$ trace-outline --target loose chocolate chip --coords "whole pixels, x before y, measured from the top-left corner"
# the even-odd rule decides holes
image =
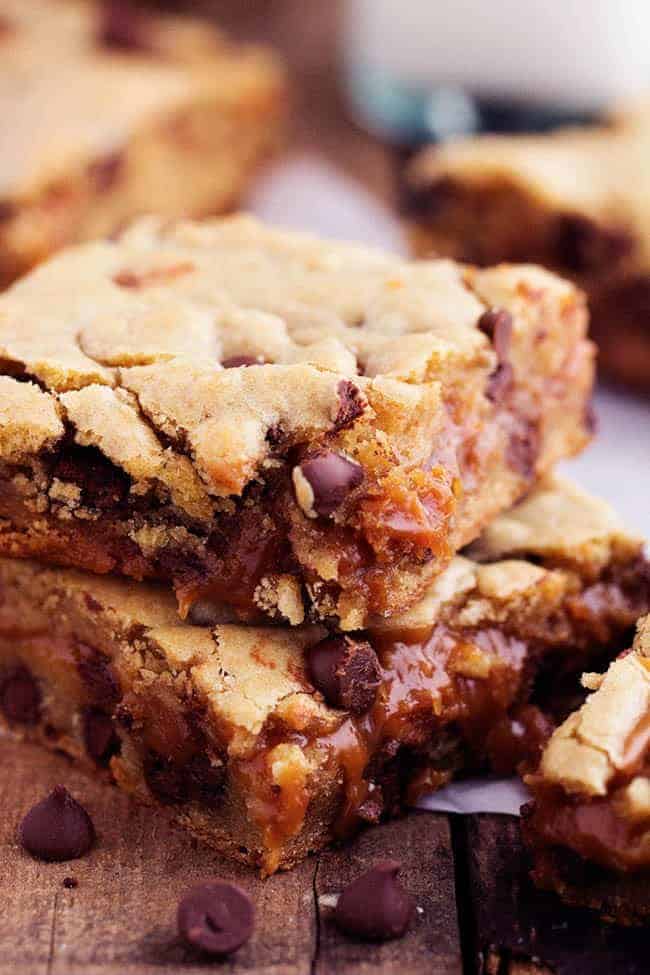
[[[244,367],[256,366],[264,364],[263,359],[249,355],[241,355],[237,356],[233,356],[223,360],[222,367],[225,369]]]
[[[22,846],[35,857],[47,861],[66,861],[80,857],[91,848],[95,840],[95,832],[93,824],[87,812],[69,793],[64,787],[59,785],[55,787],[51,794],[31,809],[24,818],[20,826],[19,835]]]
[[[353,424],[356,419],[364,413],[364,405],[359,388],[348,380],[341,380],[337,388],[340,404],[334,423],[334,428],[337,432]]]
[[[364,476],[363,467],[333,451],[323,450],[304,458],[297,470],[309,487],[312,497],[306,498],[301,495],[294,475],[298,503],[310,514],[326,516],[335,512],[352,490],[360,485]]]
[[[77,643],[78,660],[77,665],[79,673],[90,693],[94,702],[107,706],[117,703],[120,697],[120,688],[119,683],[113,671],[109,660],[94,648],[82,643]]]
[[[24,724],[34,724],[39,720],[41,695],[36,680],[26,668],[21,666],[5,677],[0,686],[0,707],[8,721]]]
[[[335,636],[324,639],[306,651],[307,672],[312,683],[323,695],[327,703],[333,707],[346,709],[354,714],[361,714],[369,710],[374,703],[381,680],[381,668],[375,651],[368,642],[354,640],[346,636]]]
[[[254,909],[251,899],[242,889],[233,884],[218,880],[195,886],[185,894],[179,904],[177,918],[179,934],[188,945],[213,955],[224,956],[233,953],[250,938],[254,927]]]
[[[400,864],[394,861],[385,861],[377,864],[370,870],[351,883],[340,895],[334,914],[335,923],[346,933],[369,941],[383,941],[401,937],[409,926],[413,913],[413,900],[404,889],[398,879]]]
[[[107,764],[110,759],[119,749],[120,744],[110,715],[98,709],[91,708],[84,714],[83,728],[84,740],[87,752],[92,759],[99,764]]]
[[[147,24],[141,13],[135,10],[131,0],[104,0],[101,12],[101,19],[98,34],[100,43],[108,47],[125,53],[134,52],[151,52],[152,48],[148,35]]]

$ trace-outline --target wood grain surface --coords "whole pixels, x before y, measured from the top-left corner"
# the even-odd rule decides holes
[[[592,912],[564,907],[555,896],[535,891],[530,883],[517,820],[502,816],[450,817],[422,812],[366,831],[353,841],[312,858],[295,870],[261,881],[252,870],[226,861],[169,824],[163,811],[136,806],[116,789],[79,771],[68,759],[30,746],[0,740],[1,787],[0,827],[0,975],[198,975],[213,963],[183,946],[176,936],[175,913],[179,897],[194,883],[219,877],[237,882],[249,892],[257,907],[254,938],[229,960],[219,963],[219,971],[240,975],[461,975],[637,975],[650,971],[644,929],[623,929],[601,923]],[[380,859],[400,859],[403,880],[418,904],[414,922],[404,939],[376,946],[342,936],[330,917],[336,896],[349,881]],[[59,864],[39,863],[23,851],[17,840],[17,827],[24,813],[58,783],[64,784],[92,815],[99,836],[96,847],[80,860]],[[64,887],[66,877],[78,881],[75,889]]]

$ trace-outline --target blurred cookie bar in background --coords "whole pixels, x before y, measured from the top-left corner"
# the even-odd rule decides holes
[[[194,18],[166,17],[144,12],[121,0],[99,3],[74,0],[2,0],[0,16],[0,287],[12,280],[64,244],[111,233],[136,214],[150,211],[170,217],[219,213],[234,207],[258,163],[278,144],[285,112],[286,84],[283,66],[266,48],[233,44],[213,26]]]
[[[601,126],[560,129],[548,135],[520,136],[487,135],[424,149],[408,166],[403,185],[403,205],[417,255],[446,255],[481,265],[510,261],[535,261],[569,276],[587,291],[591,304],[592,332],[600,347],[602,369],[612,377],[646,391],[650,389],[650,174],[647,161],[650,144],[650,101],[640,100],[630,107],[619,109]]]

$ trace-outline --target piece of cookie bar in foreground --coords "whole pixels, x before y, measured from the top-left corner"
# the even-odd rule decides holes
[[[403,203],[415,251],[420,256],[444,256],[488,266],[504,261],[533,261],[572,279],[589,294],[593,335],[601,349],[599,364],[613,376],[647,391],[650,387],[650,183],[647,161],[650,150],[650,113],[647,108],[618,117],[612,125],[561,130],[540,136],[481,136],[427,149],[408,165],[403,182]]]
[[[539,770],[527,778],[535,800],[524,809],[523,830],[534,860],[533,878],[540,887],[556,890],[565,901],[597,909],[607,919],[630,924],[650,921],[650,616],[640,622],[633,649],[613,662],[605,675],[587,674],[582,680],[593,693],[579,711],[573,713],[551,738],[543,754]]]
[[[266,616],[296,624],[307,618],[336,619],[344,629],[359,629],[374,614],[387,616],[413,603],[429,581],[501,511],[506,510],[561,458],[582,449],[589,436],[593,358],[582,295],[569,284],[537,268],[507,266],[481,272],[446,262],[409,262],[387,254],[268,229],[247,216],[200,224],[141,221],[120,239],[65,251],[18,282],[0,300],[0,493],[0,551],[88,569],[173,582],[184,615],[194,604],[229,603],[238,619],[249,621]]]
[[[0,560],[0,714],[10,731],[73,755],[97,771],[106,766],[119,785],[141,800],[167,806],[177,821],[223,853],[269,871],[295,864],[308,853],[398,810],[466,769],[490,767],[501,773],[538,765],[541,749],[553,728],[550,714],[536,698],[536,676],[580,671],[626,643],[637,615],[650,609],[650,575],[639,542],[626,535],[608,507],[563,482],[551,482],[532,494],[520,508],[497,520],[474,557],[457,557],[409,613],[349,637],[321,627],[194,626],[180,622],[172,595],[166,589],[18,560]]]
[[[112,233],[138,214],[155,212],[170,217],[216,214],[235,207],[258,164],[281,142],[287,100],[285,70],[270,50],[232,43],[205,20],[147,14],[126,0],[57,0],[1,0],[0,17],[0,288],[67,243]]]

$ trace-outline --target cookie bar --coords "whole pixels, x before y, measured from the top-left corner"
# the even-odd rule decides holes
[[[525,810],[524,835],[534,854],[533,878],[540,887],[557,890],[566,901],[598,909],[609,918],[629,924],[650,920],[650,899],[647,892],[650,855],[650,616],[640,622],[634,648],[613,662],[605,675],[587,674],[582,680],[593,693],[579,711],[573,713],[551,738],[543,754],[539,770],[527,779],[535,799]]]
[[[3,0],[0,11],[0,288],[65,244],[111,233],[138,214],[155,212],[170,217],[219,213],[234,207],[257,164],[279,143],[286,109],[285,71],[269,50],[233,44],[206,22],[141,13],[129,0]]]
[[[645,390],[650,389],[650,185],[647,162],[650,139],[650,112],[645,108],[621,114],[609,127],[569,129],[542,136],[484,136],[426,150],[409,165],[405,178],[403,202],[417,255],[439,254],[487,266],[505,261],[534,261],[573,279],[587,291],[591,305],[592,333],[600,346],[602,366],[616,377]]]
[[[167,806],[177,821],[226,854],[270,871],[290,865],[365,822],[373,822],[443,784],[463,768],[489,765],[500,772],[538,764],[541,747],[552,729],[548,715],[532,701],[536,673],[578,671],[612,648],[624,645],[637,614],[650,608],[650,574],[638,541],[627,536],[608,507],[561,481],[544,484],[518,509],[499,519],[474,553],[456,557],[418,605],[396,620],[378,620],[366,631],[347,638],[320,627],[192,626],[179,621],[172,595],[165,589],[17,560],[0,560],[0,712],[11,731],[73,755],[96,770],[106,766],[119,785],[141,800]],[[325,671],[333,658],[341,701]]]
[[[198,224],[143,220],[118,240],[67,250],[14,285],[0,302],[0,553],[29,556],[91,570],[173,581],[184,615],[197,603],[227,602],[242,621],[267,616],[299,625],[306,615],[338,619],[344,629],[358,629],[372,614],[389,615],[413,603],[425,586],[498,512],[506,509],[561,457],[578,451],[588,440],[592,358],[582,297],[573,287],[539,269],[510,267],[479,271],[445,262],[407,262],[386,254],[267,229],[248,217]]]

